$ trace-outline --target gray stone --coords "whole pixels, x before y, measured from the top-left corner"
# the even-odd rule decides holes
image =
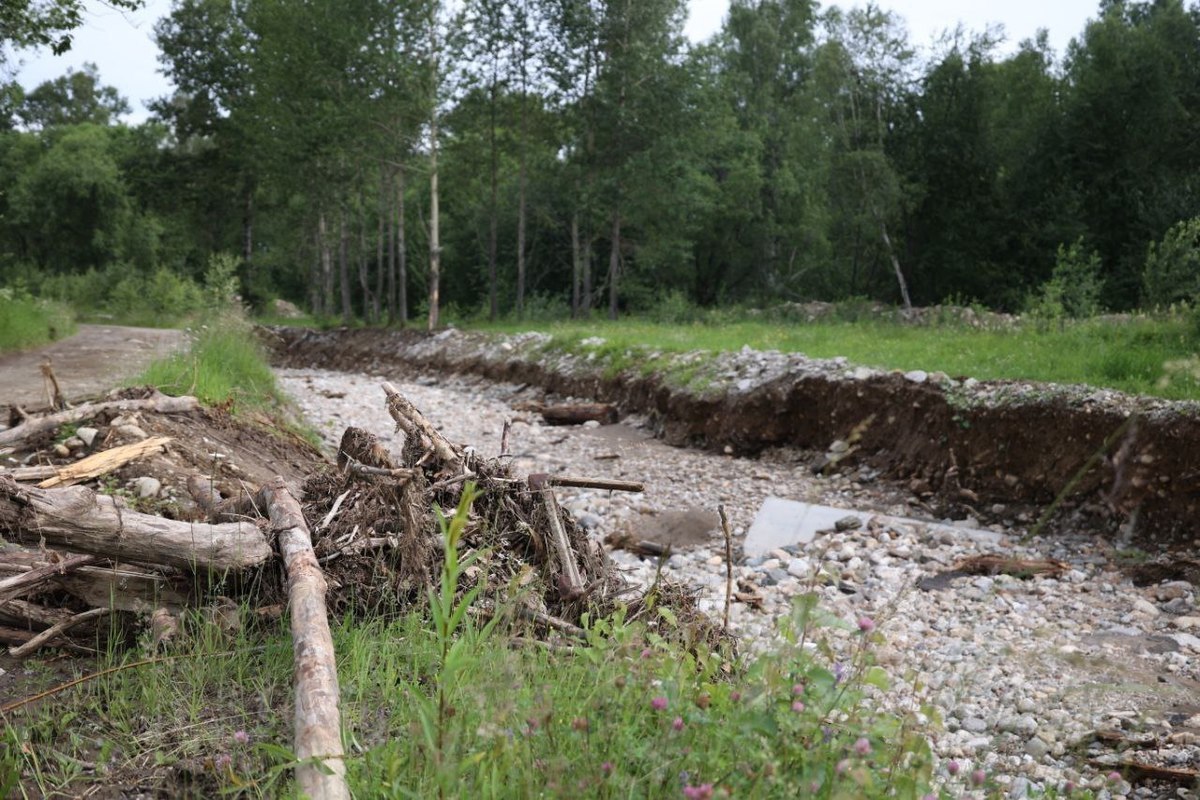
[[[575,517],[577,523],[586,530],[590,531],[600,526],[602,520],[597,516],[590,513],[583,513]]]
[[[583,423],[584,428],[592,429],[601,427],[601,423],[597,420],[588,420]]]
[[[772,568],[763,573],[762,577],[759,583],[764,586],[775,586],[788,579],[788,573],[782,569],[776,568]]]
[[[1030,787],[1030,783],[1028,779],[1022,776],[1019,776],[1015,778],[1010,786],[1007,796],[1010,800],[1024,800],[1028,795]]]
[[[64,441],[63,443],[68,449],[73,451],[76,450],[83,449],[86,445],[82,438],[76,436],[72,436]]]
[[[979,716],[966,717],[962,722],[962,728],[971,733],[982,733],[988,730],[987,722]]]
[[[787,573],[792,576],[798,579],[803,579],[807,577],[811,569],[811,565],[807,559],[795,558],[789,561],[787,567]]]
[[[836,531],[841,532],[846,532],[856,530],[862,526],[862,521],[858,516],[852,515],[848,515],[836,521],[834,526]]]
[[[138,426],[133,424],[124,424],[126,425],[115,426],[114,430],[118,435],[130,438],[141,440],[147,438],[146,432]]]
[[[1050,745],[1041,738],[1035,737],[1028,740],[1025,745],[1025,752],[1036,760],[1040,760],[1050,752]]]
[[[153,477],[143,476],[133,480],[133,485],[135,492],[140,499],[151,499],[157,497],[162,488],[161,482]]]
[[[60,458],[68,458],[70,455],[70,449],[65,444],[59,443],[53,446],[53,451],[56,456]]]
[[[905,379],[918,384],[926,382],[928,378],[928,373],[922,370],[912,370],[904,374]]]
[[[1161,613],[1158,607],[1143,598],[1136,598],[1133,603],[1133,608],[1134,612],[1150,617],[1156,617]]]
[[[97,429],[90,427],[81,427],[77,429],[76,434],[84,443],[87,447],[91,447],[99,433]]]

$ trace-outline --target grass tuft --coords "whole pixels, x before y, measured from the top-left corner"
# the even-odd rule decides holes
[[[75,323],[68,307],[58,303],[36,300],[9,289],[0,289],[0,352],[33,347],[68,336],[75,331]]]

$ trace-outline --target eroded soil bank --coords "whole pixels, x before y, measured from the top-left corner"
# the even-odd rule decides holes
[[[816,360],[797,354],[749,351],[720,354],[625,354],[632,366],[619,371],[595,352],[567,353],[548,347],[548,337],[538,334],[499,337],[449,330],[433,335],[414,331],[346,330],[324,331],[281,328],[268,332],[277,365],[369,371],[406,367],[479,375],[496,380],[535,385],[554,395],[587,398],[616,403],[624,413],[647,413],[666,442],[750,454],[781,446],[811,451],[814,466],[840,470],[865,466],[902,481],[939,514],[988,520],[992,504],[1046,506],[1068,488],[1054,524],[1075,529],[1122,533],[1141,546],[1188,545],[1196,538],[1193,525],[1200,482],[1200,405],[1129,396],[1111,390],[1003,381],[983,382],[921,372],[897,373],[857,367],[842,359]],[[642,357],[656,360],[653,372],[636,366]]]

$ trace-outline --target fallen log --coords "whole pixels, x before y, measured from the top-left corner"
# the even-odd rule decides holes
[[[184,413],[198,410],[200,406],[196,398],[188,396],[176,397],[156,393],[151,397],[143,399],[131,399],[92,403],[39,417],[31,417],[15,427],[0,431],[0,448],[21,443],[39,434],[51,431],[62,425],[87,420],[106,412],[148,411],[158,413]]]
[[[74,569],[90,564],[99,559],[93,555],[77,555],[66,558],[59,562],[30,569],[15,576],[0,580],[0,603],[20,596],[56,576],[63,575]]]
[[[269,559],[272,553],[264,535],[255,525],[244,523],[211,524],[175,521],[122,508],[115,499],[80,486],[57,489],[22,487],[9,478],[0,477],[0,529],[27,543],[47,542],[63,549],[118,559],[178,567],[190,570],[239,570],[260,565]]]
[[[53,573],[42,581],[46,586],[66,592],[90,606],[142,613],[147,613],[162,605],[176,611],[189,603],[184,594],[175,590],[166,576],[118,563],[108,566],[78,566],[63,573],[62,562],[47,564],[47,556],[62,558],[60,553],[10,545],[0,549],[0,574],[19,576],[38,568],[51,567]],[[71,556],[96,561],[95,556]]]
[[[586,422],[593,421],[603,424],[615,424],[618,419],[618,412],[615,405],[602,403],[584,403],[547,406],[543,406],[537,411],[546,423],[553,426],[568,425],[580,425]]]
[[[0,643],[19,646],[29,643],[37,634],[31,632],[8,627],[0,626]],[[94,654],[94,651],[77,645],[69,640],[55,644],[58,646],[82,654]]]
[[[395,423],[409,436],[420,436],[428,441],[443,469],[453,473],[462,472],[463,458],[459,450],[442,435],[407,398],[400,394],[392,384],[385,382],[382,387],[387,397],[387,408]]]
[[[46,607],[18,599],[13,599],[0,603],[0,624],[11,626],[15,625],[27,629],[37,630],[55,625],[71,617],[71,612],[63,609]]]
[[[15,658],[22,658],[64,634],[68,630],[90,620],[109,614],[110,610],[106,608],[93,608],[62,621],[34,636],[28,641],[18,646],[10,647],[9,655]]]
[[[281,477],[261,489],[260,498],[269,515],[272,529],[278,533],[279,550],[287,572],[291,630],[294,646],[295,686],[294,752],[301,763],[296,767],[296,778],[301,794],[317,800],[349,798],[340,730],[339,691],[334,649],[328,622],[325,598],[327,582],[313,550],[310,533],[298,501],[287,489]]]

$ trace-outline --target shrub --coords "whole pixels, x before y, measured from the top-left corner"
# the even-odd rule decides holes
[[[1143,273],[1144,300],[1150,305],[1163,307],[1182,301],[1193,302],[1200,298],[1200,216],[1187,221],[1179,222],[1168,231],[1160,243],[1150,243]]]
[[[34,346],[58,339],[73,332],[74,322],[69,309],[58,303],[33,298],[22,284],[0,289],[0,351]]]
[[[1080,319],[1095,316],[1100,309],[1099,298],[1104,283],[1100,273],[1102,264],[1099,254],[1093,250],[1085,250],[1082,236],[1068,247],[1060,244],[1056,254],[1056,263],[1051,277],[1027,303],[1027,312],[1037,320],[1060,320],[1065,317]]]

